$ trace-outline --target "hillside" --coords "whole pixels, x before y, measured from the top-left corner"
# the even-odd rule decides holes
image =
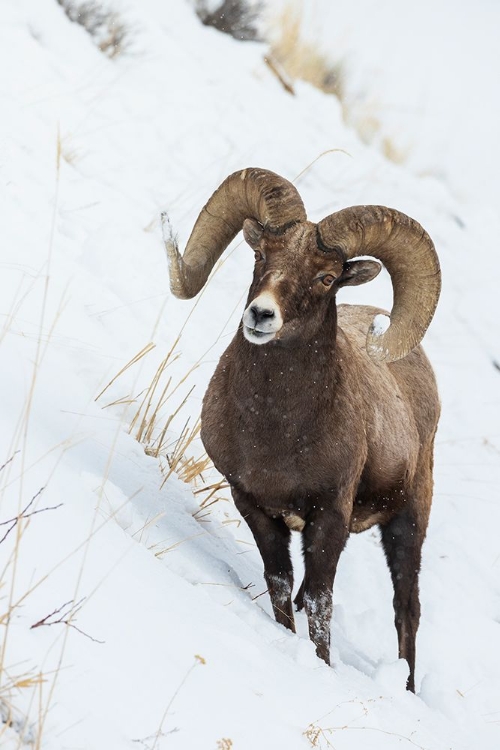
[[[500,747],[500,431],[500,349],[496,255],[500,115],[492,97],[500,66],[493,33],[500,20],[500,10],[488,0],[464,3],[458,12],[449,2],[412,4],[357,2],[318,2],[304,22],[305,38],[321,40],[326,54],[343,61],[343,101],[297,79],[292,97],[265,63],[267,43],[237,40],[201,24],[188,0],[131,0],[113,3],[130,45],[110,60],[81,25],[71,22],[55,0],[7,0],[2,6],[0,56],[4,72],[1,99],[2,248],[0,252],[0,392],[4,395],[0,419],[0,623],[2,634],[0,673],[1,748],[141,750],[371,749],[490,750]],[[435,496],[421,573],[422,616],[417,651],[417,696],[405,693],[406,663],[398,660],[390,579],[375,530],[350,539],[341,559],[334,595],[332,670],[316,658],[302,613],[295,636],[274,623],[259,554],[224,485],[210,466],[194,481],[204,452],[196,436],[190,441],[208,379],[239,323],[253,263],[253,252],[237,237],[199,300],[184,303],[171,297],[158,214],[166,209],[183,246],[201,207],[227,174],[247,166],[262,166],[295,181],[312,221],[345,206],[367,203],[391,205],[417,219],[434,239],[443,269],[443,294],[424,346],[436,370],[443,408],[436,449]],[[385,271],[373,283],[342,294],[341,301],[391,306],[391,285]],[[276,15],[281,3],[267,2],[267,16]],[[365,128],[367,116],[378,119],[374,132]],[[146,390],[163,366],[156,391]],[[162,393],[168,397],[150,422]],[[154,455],[168,419],[160,455]]]

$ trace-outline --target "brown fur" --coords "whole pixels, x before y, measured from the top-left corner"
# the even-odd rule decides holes
[[[305,576],[295,601],[299,608],[306,607],[310,634],[319,656],[329,663],[332,588],[339,556],[349,535],[379,523],[382,530],[382,541],[395,587],[394,603],[400,656],[409,660],[408,688],[414,690],[415,640],[419,617],[418,576],[421,548],[425,536],[432,496],[432,452],[439,411],[439,399],[431,367],[420,346],[403,359],[390,364],[376,364],[366,353],[366,337],[377,308],[341,305],[337,310],[335,295],[340,286],[367,282],[378,272],[371,260],[346,262],[336,253],[319,248],[315,225],[305,221],[277,236],[251,222],[245,222],[245,236],[258,254],[248,304],[263,292],[271,291],[280,306],[284,325],[271,342],[258,346],[246,340],[240,328],[221,359],[205,396],[202,414],[202,438],[209,455],[231,486],[235,503],[252,530],[263,559],[267,584],[277,621],[295,630],[291,597],[293,574],[289,551],[290,527],[301,530],[305,562]],[[336,278],[330,287],[321,281],[326,273]]]

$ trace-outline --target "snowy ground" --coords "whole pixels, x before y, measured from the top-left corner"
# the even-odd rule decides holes
[[[48,509],[15,526],[0,544],[1,713],[13,706],[13,727],[0,726],[0,745],[8,750],[30,744],[49,750],[146,748],[158,750],[289,748],[487,750],[500,747],[500,496],[498,281],[496,258],[500,112],[494,93],[500,66],[496,39],[500,10],[493,1],[405,3],[387,0],[311,4],[309,35],[319,31],[332,56],[346,59],[349,124],[344,123],[339,101],[299,82],[292,98],[263,63],[264,44],[238,42],[200,24],[187,0],[146,0],[114,4],[134,30],[134,50],[110,62],[81,28],[69,22],[55,0],[4,0],[1,29],[1,208],[0,465],[13,457],[0,473],[0,523],[15,517],[45,487],[28,511]],[[191,487],[172,475],[162,488],[165,467],[127,432],[138,404],[109,404],[141,393],[182,330],[169,371],[173,387],[189,374],[163,409],[164,420],[196,386],[170,427],[172,445],[189,417],[195,422],[207,380],[238,323],[253,256],[237,239],[198,303],[182,303],[170,297],[158,216],[166,207],[183,244],[203,203],[227,174],[244,166],[263,166],[293,180],[324,151],[342,149],[319,158],[296,182],[313,221],[340,207],[361,203],[388,204],[417,218],[433,237],[443,265],[443,295],[425,344],[437,372],[444,410],[437,442],[435,499],[421,575],[422,619],[418,638],[417,696],[405,693],[406,663],[398,661],[390,582],[376,532],[350,539],[336,580],[331,670],[316,658],[301,615],[296,637],[274,623],[265,591],[261,562],[250,534],[229,500],[222,499],[203,514]],[[342,299],[389,306],[392,300],[386,274]],[[409,151],[402,165],[391,163],[381,154],[380,140],[388,135]],[[363,113],[375,103],[379,128],[367,146],[359,138]],[[151,341],[157,346],[95,399],[114,376]],[[30,628],[64,605],[84,600],[68,628],[70,604],[39,627]]]

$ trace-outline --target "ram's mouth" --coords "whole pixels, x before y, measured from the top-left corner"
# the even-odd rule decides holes
[[[264,332],[259,330],[255,328],[248,328],[247,326],[247,331],[253,336],[259,338],[265,337],[271,335],[275,335],[273,334],[268,332]]]
[[[275,332],[265,332],[260,330],[256,328],[251,328],[243,324],[243,332],[245,337],[249,342],[258,344],[262,344],[266,343],[275,337]]]

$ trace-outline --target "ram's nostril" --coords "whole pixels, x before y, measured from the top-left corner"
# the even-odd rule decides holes
[[[271,319],[275,317],[275,311],[270,309],[262,308],[257,305],[253,305],[250,307],[250,311],[252,314],[256,324],[263,320],[267,319]]]

